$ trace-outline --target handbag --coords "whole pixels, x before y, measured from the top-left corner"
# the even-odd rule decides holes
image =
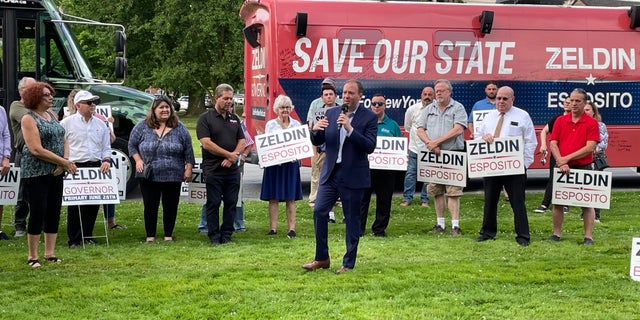
[[[166,127],[166,125],[156,143],[155,141],[155,147],[153,151],[153,156],[148,162],[144,164],[143,171],[138,173],[136,170],[136,178],[142,179],[149,180],[153,177],[153,168],[152,163],[155,158],[157,154],[157,150],[159,146],[159,144],[163,140]]]
[[[601,171],[609,167],[610,167],[607,157],[604,151],[594,153],[593,162],[594,166],[594,170]]]
[[[153,168],[151,164],[145,164],[143,168],[143,171],[139,173],[137,171],[136,174],[136,178],[144,179],[146,180],[150,180],[152,177],[153,172]]]

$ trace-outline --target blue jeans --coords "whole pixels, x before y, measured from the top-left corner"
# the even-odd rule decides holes
[[[409,156],[407,170],[405,176],[404,184],[403,201],[412,202],[414,194],[416,189],[417,175],[417,154],[409,150]],[[428,203],[429,201],[426,188],[427,183],[424,183],[422,188],[421,195],[421,203]]]

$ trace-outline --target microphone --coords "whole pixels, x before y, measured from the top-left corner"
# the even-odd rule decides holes
[[[347,105],[346,103],[342,105],[341,108],[343,114],[347,114],[348,110],[348,103]],[[342,124],[338,124],[338,130],[341,130],[342,128]]]

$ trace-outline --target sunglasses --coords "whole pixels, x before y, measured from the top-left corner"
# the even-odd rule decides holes
[[[97,101],[93,100],[91,101],[82,101],[83,104],[90,105],[97,105]]]
[[[372,102],[371,105],[374,106],[384,106],[385,104],[385,102]]]

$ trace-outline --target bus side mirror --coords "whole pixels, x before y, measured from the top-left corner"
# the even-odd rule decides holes
[[[297,12],[296,19],[296,36],[298,37],[302,37],[306,36],[307,30],[307,28],[308,14],[304,12]]]
[[[253,25],[251,25],[244,28],[243,32],[245,39],[249,45],[253,48],[259,47],[260,45],[259,41],[258,39],[260,34],[260,30],[257,26]]]
[[[480,33],[485,34],[489,34],[491,31],[494,18],[494,12],[492,11],[482,11],[482,12],[479,18],[480,24]]]
[[[118,53],[124,53],[125,49],[126,41],[126,36],[124,32],[119,30],[118,29],[115,33],[115,51]]]
[[[115,76],[117,79],[121,79],[125,78],[127,66],[127,62],[126,58],[122,57],[116,57],[115,60]]]
[[[631,18],[630,21],[630,28],[633,29],[640,27],[640,6],[631,6],[631,7],[628,12],[628,16]]]

